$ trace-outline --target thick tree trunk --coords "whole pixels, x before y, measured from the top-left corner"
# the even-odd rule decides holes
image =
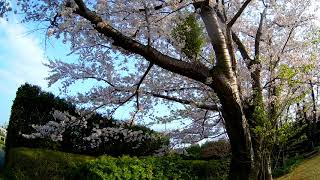
[[[77,7],[73,12],[90,21],[93,26],[100,34],[113,40],[112,44],[134,53],[142,56],[151,63],[167,70],[206,84],[209,76],[212,76],[212,88],[217,94],[222,105],[222,113],[225,120],[227,132],[229,137],[232,151],[232,159],[230,169],[230,179],[235,180],[258,180],[258,174],[253,162],[258,162],[254,155],[249,126],[243,110],[242,103],[239,94],[238,86],[235,73],[236,67],[230,34],[225,38],[226,26],[226,22],[222,21],[218,13],[219,9],[217,5],[214,1],[195,1],[193,4],[196,10],[200,8],[200,14],[204,23],[216,57],[216,62],[213,69],[209,69],[205,66],[194,67],[194,65],[185,61],[180,61],[172,57],[163,54],[151,46],[147,46],[121,33],[104,20],[93,11],[90,10],[82,0],[75,0]],[[260,41],[260,26],[257,34],[258,36],[256,42]],[[256,81],[259,85],[259,76],[257,76]],[[248,0],[243,7],[242,11],[249,2]],[[255,50],[256,58],[260,54]],[[258,42],[254,46],[259,47]]]
[[[262,151],[264,152],[255,152],[254,164],[253,165],[252,174],[251,172],[252,178],[250,179],[263,180],[271,180],[273,179],[272,176],[271,164],[270,151],[269,152],[267,148],[264,148]]]
[[[263,165],[263,174],[262,178],[265,180],[271,180],[273,179],[272,176],[271,164],[271,160],[270,155],[268,155],[265,160],[264,162],[266,163]]]
[[[222,105],[222,114],[225,121],[227,133],[229,137],[231,146],[232,154],[232,158],[230,168],[229,179],[234,180],[272,180],[271,164],[270,155],[270,148],[266,147],[260,136],[251,136],[255,134],[250,134],[250,127],[245,114],[242,106],[237,87],[233,81],[220,74],[214,80],[216,86],[218,85],[219,89],[214,89],[218,96]],[[253,114],[253,111],[249,112],[249,113]],[[249,117],[253,117],[253,115],[249,115]]]
[[[251,174],[253,166],[253,158],[254,158],[251,140],[248,123],[244,114],[240,99],[238,92],[237,86],[228,79],[222,75],[218,76],[218,78],[214,81],[216,85],[217,81],[219,84],[219,89],[214,89],[218,96],[222,105],[222,114],[226,124],[226,128],[230,141],[232,153],[232,158],[231,162],[230,169],[229,179],[236,180],[243,180],[252,179],[256,180],[256,178],[253,178]]]

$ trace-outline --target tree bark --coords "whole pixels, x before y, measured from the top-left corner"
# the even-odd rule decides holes
[[[253,166],[253,152],[251,140],[248,123],[244,114],[240,99],[238,92],[237,86],[233,86],[229,79],[224,76],[220,74],[214,81],[218,88],[214,88],[214,90],[217,94],[219,98],[222,105],[222,114],[226,124],[226,128],[230,141],[232,153],[232,158],[231,162],[230,169],[229,179],[236,180],[243,180],[256,179],[251,175]]]
[[[263,180],[270,180],[274,179],[272,178],[271,161],[271,157],[270,159],[271,153],[271,148],[269,147],[261,147],[257,148],[254,148],[255,152],[254,150],[255,157],[254,160],[252,176],[252,179]],[[263,143],[260,145],[264,145],[268,143]]]

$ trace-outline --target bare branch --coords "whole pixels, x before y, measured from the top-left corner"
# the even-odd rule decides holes
[[[257,60],[256,57],[257,59],[260,53],[260,44],[262,33],[263,24],[266,12],[267,9],[265,8],[263,12],[262,14],[261,12],[261,16],[258,29],[257,30],[255,41],[255,60]]]
[[[247,60],[251,60],[251,59],[247,51],[245,46],[235,32],[232,32],[232,38],[233,40],[236,44],[241,55],[244,60],[249,59]]]
[[[202,87],[180,87],[178,88],[164,89],[164,92],[168,93],[169,92],[183,91],[194,90],[204,91],[209,90]]]
[[[139,110],[139,89],[142,83],[146,76],[149,72],[154,64],[152,63],[150,63],[147,69],[143,75],[140,80],[137,84],[136,93],[136,102],[137,110]]]
[[[145,18],[147,25],[146,24],[147,28],[147,41],[149,43],[147,43],[149,47],[151,44],[151,39],[150,35],[151,37],[150,32],[151,32],[150,28],[149,15],[149,11],[148,11],[146,3],[144,1],[145,12],[144,10]]]
[[[93,76],[86,76],[81,78],[82,79],[94,79],[98,81],[103,81],[112,87],[116,88],[114,87],[116,86],[109,81],[103,78],[101,78]]]
[[[201,136],[204,136],[205,126],[205,122],[207,119],[208,110],[207,109],[203,118],[202,127],[202,128]]]
[[[135,95],[135,93],[133,93],[133,94],[128,97],[128,98],[121,102],[120,103],[116,108],[111,111],[110,115],[112,116],[116,111],[116,110],[131,100]]]
[[[160,9],[164,8],[168,6],[168,3],[164,1],[163,2],[163,3],[159,5],[154,6],[152,9],[157,10],[162,10]],[[146,7],[139,9],[140,12],[146,11]],[[182,3],[183,1],[184,0],[180,0],[179,3]]]
[[[289,41],[292,36],[294,29],[295,31],[296,26],[293,26],[290,30],[287,38],[281,50],[281,55],[283,53]]]
[[[190,100],[187,100],[174,97],[160,94],[150,92],[146,92],[144,93],[149,94],[155,97],[156,97],[172,101],[177,102],[182,104],[191,105],[192,105],[198,108],[207,110],[218,111],[220,110],[220,107],[216,105],[212,105],[200,103],[197,103]]]
[[[246,0],[243,5],[242,5],[238,11],[230,21],[227,25],[228,27],[232,27],[233,25],[243,12],[247,6],[251,1],[252,0]]]

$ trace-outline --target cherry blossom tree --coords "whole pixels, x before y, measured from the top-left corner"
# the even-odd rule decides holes
[[[0,18],[2,18],[5,14],[7,12],[11,10],[11,7],[10,7],[8,2],[4,0],[0,0]]]
[[[272,179],[270,163],[271,145],[275,135],[274,128],[278,126],[284,110],[307,93],[304,85],[308,78],[306,74],[317,62],[316,58],[312,60],[311,48],[304,42],[312,25],[313,14],[308,11],[312,1],[298,0],[236,0],[232,1],[218,0],[103,0],[92,1],[76,0],[44,0],[40,1],[24,0],[17,3],[25,14],[25,21],[40,21],[46,28],[46,34],[50,37],[61,38],[65,43],[69,43],[71,52],[79,55],[79,61],[75,63],[52,59],[48,65],[51,70],[49,86],[59,81],[67,88],[78,80],[95,80],[105,84],[91,89],[89,92],[73,97],[74,102],[90,105],[94,109],[104,108],[111,117],[122,105],[134,105],[131,122],[153,114],[154,107],[158,104],[167,104],[173,115],[179,114],[180,119],[188,119],[203,125],[224,124],[231,144],[232,158],[230,169],[230,179]],[[203,40],[195,45],[202,45],[198,53],[198,48],[190,48],[190,32],[194,32],[194,27],[201,28]],[[189,22],[185,27],[181,22],[192,19],[192,15],[200,26],[193,26]],[[183,104],[182,108],[173,107],[174,103]],[[175,33],[177,26],[185,30]],[[196,132],[206,136],[205,130]]]

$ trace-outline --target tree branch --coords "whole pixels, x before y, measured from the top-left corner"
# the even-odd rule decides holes
[[[136,93],[135,92],[136,96],[136,102],[137,110],[139,110],[139,89],[142,83],[146,76],[149,72],[154,64],[152,63],[150,63],[147,69],[143,75],[140,80],[137,84]]]
[[[255,41],[255,60],[257,60],[256,57],[257,59],[260,53],[260,43],[262,34],[263,22],[265,17],[266,11],[266,7],[263,12],[262,14],[261,12],[261,16],[258,29],[257,30]]]
[[[198,87],[194,86],[196,87],[183,87],[179,88],[181,87],[177,88],[166,89],[162,90],[167,93],[169,92],[184,91],[193,90],[206,91],[206,89],[204,88]]]
[[[88,20],[99,33],[113,40],[113,45],[124,49],[132,53],[140,55],[144,57],[147,61],[151,62],[160,67],[167,70],[195,80],[200,82],[205,83],[207,78],[210,74],[209,68],[203,65],[195,67],[192,63],[185,62],[163,54],[154,48],[150,46],[144,45],[137,41],[131,38],[126,36],[119,31],[114,28],[94,12],[88,9],[82,0],[74,0],[79,7],[73,12]]]
[[[232,38],[234,42],[235,42],[238,47],[238,51],[239,50],[241,55],[244,60],[251,60],[251,59],[247,51],[245,46],[235,32],[232,32]]]
[[[156,97],[164,99],[169,100],[183,104],[195,106],[196,107],[202,109],[214,111],[219,111],[220,109],[221,108],[216,105],[210,105],[202,103],[197,103],[190,100],[187,100],[174,97],[160,94],[149,92],[145,92],[145,93],[153,96]]]
[[[112,87],[116,88],[116,86],[109,81],[103,78],[101,78],[93,76],[85,76],[80,79],[93,79],[94,79],[98,81],[102,81],[106,83]],[[79,79],[81,78],[77,78]]]
[[[242,5],[238,11],[233,17],[227,25],[228,27],[232,27],[233,25],[243,12],[247,6],[251,1],[252,0],[246,0],[243,5]]]

